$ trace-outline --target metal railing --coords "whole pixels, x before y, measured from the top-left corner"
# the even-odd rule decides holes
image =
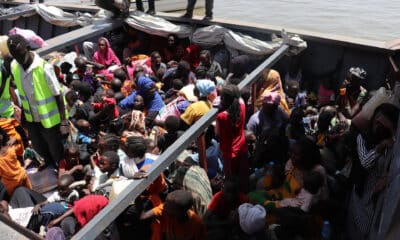
[[[214,120],[218,111],[216,108],[212,108],[209,112],[200,119],[193,125],[172,145],[153,163],[149,170],[149,174],[147,178],[133,181],[123,192],[119,194],[115,200],[111,202],[103,209],[71,239],[78,240],[90,240],[94,239],[124,211],[129,205],[133,201],[165,170],[179,155],[190,143],[198,138]],[[239,90],[256,82],[261,75],[264,69],[272,67],[289,49],[289,45],[283,45],[247,76],[239,85]]]

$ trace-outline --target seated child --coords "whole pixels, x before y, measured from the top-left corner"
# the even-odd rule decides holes
[[[44,201],[35,205],[33,209],[32,208],[33,217],[30,222],[29,228],[35,231],[38,231],[41,225],[47,226],[49,222],[59,216],[60,216],[73,206],[74,202],[79,199],[79,193],[75,190],[71,189],[70,186],[74,181],[74,179],[71,175],[65,174],[60,176],[58,182],[58,190],[51,195]]]
[[[206,239],[206,230],[202,220],[191,208],[193,204],[193,197],[191,193],[183,190],[176,190],[176,191],[169,193],[166,198],[165,203],[146,212],[142,213],[140,218],[143,220],[152,218],[156,218],[160,223],[160,228],[158,232],[153,232],[153,237],[158,237],[158,239],[170,239],[193,240],[199,240]]]
[[[167,132],[164,135],[160,136],[157,142],[158,147],[160,151],[160,152],[164,152],[167,148],[175,142],[183,132],[179,131],[180,121],[179,117],[171,115],[166,118],[164,125]]]
[[[119,117],[119,113],[117,108],[116,105],[116,101],[114,98],[114,91],[111,89],[106,89],[101,95],[101,102],[97,103],[92,103],[93,106],[96,111],[106,111],[106,114],[111,114],[112,119]]]
[[[65,152],[65,158],[60,161],[59,164],[59,177],[66,174],[69,175],[73,176],[73,177],[75,181],[82,180],[84,176],[84,175],[83,171],[84,167],[81,163],[80,156],[79,148],[77,144],[71,142]]]
[[[50,228],[60,225],[65,235],[65,239],[70,239],[77,229],[84,227],[90,220],[108,204],[108,199],[103,196],[97,195],[88,195],[77,201],[75,201],[74,206],[67,211],[62,215],[55,219],[50,222],[47,227]],[[64,225],[62,221],[68,217],[72,217],[75,221],[69,221]]]
[[[107,151],[103,153],[99,158],[99,162],[98,167],[92,160],[91,164],[93,169],[94,175],[89,186],[89,191],[100,193],[107,196],[111,190],[112,182],[120,176],[119,163],[120,159],[117,153],[113,151]]]
[[[310,173],[303,176],[303,187],[298,195],[294,198],[287,198],[282,200],[278,203],[280,207],[298,207],[305,212],[309,212],[309,211],[313,204],[317,203],[321,196],[321,189],[323,185],[324,181],[323,176],[318,172],[314,171]]]
[[[213,197],[208,207],[208,209],[204,217],[206,223],[212,225],[217,222],[220,223],[225,222],[230,214],[238,208],[241,204],[249,202],[247,195],[239,191],[239,182],[237,178],[233,177],[227,177],[224,181],[224,185],[221,191],[217,192]]]
[[[96,139],[90,136],[92,135],[91,130],[91,126],[89,122],[83,119],[81,119],[76,121],[75,125],[78,130],[77,139],[78,144],[91,144],[96,142]]]
[[[21,164],[17,157],[16,150],[14,145],[16,141],[14,137],[10,139],[8,135],[0,128],[0,175],[1,181],[5,187],[8,195],[11,197],[15,189],[20,186],[24,186],[30,189],[32,188],[31,183],[25,170],[21,165]]]

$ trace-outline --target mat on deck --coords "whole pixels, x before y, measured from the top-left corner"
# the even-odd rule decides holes
[[[57,180],[58,176],[57,172],[55,172],[53,168],[48,167],[40,171],[28,171],[28,176],[30,180],[34,190],[40,193],[43,193],[48,192],[57,188]]]

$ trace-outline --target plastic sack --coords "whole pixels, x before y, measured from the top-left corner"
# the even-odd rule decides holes
[[[120,180],[115,180],[112,184],[111,193],[110,191],[109,197],[109,201],[111,202],[116,199],[118,195],[126,189],[129,185],[129,184],[133,183],[133,180],[131,179],[118,179]]]
[[[167,37],[170,34],[175,34],[178,38],[182,38],[189,37],[192,31],[192,27],[185,25],[178,25],[170,22],[162,18],[154,16],[144,13],[140,11],[131,12],[129,17],[125,19],[125,22],[131,27],[149,34],[163,37]]]
[[[2,35],[4,36],[0,36],[0,54],[3,59],[9,52],[7,45],[8,36]]]
[[[360,113],[362,117],[368,120],[370,120],[376,108],[380,105],[384,103],[391,103],[393,102],[392,97],[392,93],[390,90],[386,90],[383,86],[376,91],[376,92],[371,99],[368,100],[368,101],[363,107]]]
[[[43,47],[47,45],[44,40],[33,31],[32,30],[17,28],[19,27],[15,27],[10,30],[9,31],[9,35],[14,35],[18,34],[22,36],[28,41],[31,48],[32,49],[37,49]]]
[[[368,101],[369,102],[365,103],[361,111],[352,119],[351,124],[357,128],[360,132],[364,132],[367,131],[370,123],[370,121],[374,112],[377,107],[384,103],[393,103],[394,101],[394,96],[390,90],[386,90],[384,87],[380,87],[375,93]]]

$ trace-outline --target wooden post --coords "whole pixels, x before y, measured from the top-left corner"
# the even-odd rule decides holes
[[[208,171],[206,156],[206,148],[205,137],[205,133],[204,133],[200,135],[197,140],[196,139],[198,149],[199,157],[199,162],[201,167],[204,168],[204,169],[207,173]]]

